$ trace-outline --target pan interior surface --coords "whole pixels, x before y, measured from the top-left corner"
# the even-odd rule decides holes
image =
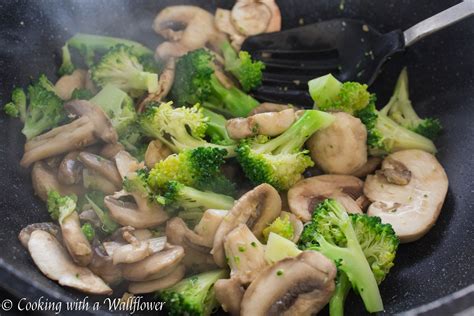
[[[474,283],[474,252],[472,244],[474,229],[473,175],[474,125],[471,121],[474,117],[474,57],[474,19],[470,18],[425,39],[388,61],[371,90],[377,93],[379,108],[386,103],[392,91],[397,77],[403,66],[407,66],[409,71],[411,100],[420,114],[438,117],[444,126],[444,132],[437,142],[439,151],[438,158],[448,174],[450,185],[446,201],[438,221],[428,234],[418,241],[400,247],[394,268],[380,287],[387,315],[400,312],[437,299]],[[154,48],[161,39],[150,29],[153,18],[163,7],[182,3],[198,5],[212,11],[217,7],[231,8],[233,1],[147,1],[143,0],[115,1],[22,1],[0,2],[0,104],[8,103],[13,86],[26,86],[32,78],[44,73],[51,79],[57,78],[55,73],[60,61],[60,48],[68,38],[77,32],[108,35],[134,39]],[[24,140],[19,122],[6,117],[2,110],[0,117],[0,175],[0,246],[2,250],[0,257],[0,284],[15,295],[32,299],[45,296],[63,300],[83,299],[84,295],[60,286],[44,277],[36,268],[17,238],[20,229],[30,223],[50,221],[43,202],[34,196],[28,170],[20,169],[19,162],[22,155]],[[283,29],[339,17],[362,19],[384,33],[398,28],[403,30],[426,18],[459,2],[451,0],[440,1],[354,0],[337,1],[331,0],[312,1],[280,0],[278,3],[282,11]],[[346,306],[351,308],[351,314],[361,314],[364,310],[359,298],[351,296]]]

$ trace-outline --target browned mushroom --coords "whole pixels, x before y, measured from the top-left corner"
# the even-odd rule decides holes
[[[125,179],[129,174],[134,172],[141,168],[144,168],[143,163],[141,163],[125,150],[120,151],[114,155],[113,159],[115,162],[116,167],[121,177],[121,179]]]
[[[216,298],[221,305],[224,310],[234,316],[240,315],[240,305],[245,291],[241,283],[236,279],[219,279],[214,285],[214,287]]]
[[[84,168],[82,174],[83,181],[83,185],[86,189],[93,190],[97,190],[102,192],[106,194],[113,194],[120,189],[120,186],[113,183],[109,180],[103,176],[93,171]]]
[[[174,153],[164,144],[164,143],[159,140],[154,140],[149,143],[149,144],[145,153],[145,165],[149,168],[153,168],[156,164],[157,163]]]
[[[262,33],[266,31],[272,17],[272,13],[269,7],[265,4],[259,1],[237,1],[233,7],[231,11],[231,21],[238,32],[246,36],[250,36]]]
[[[379,167],[382,161],[382,158],[378,157],[368,157],[367,162],[362,166],[358,169],[352,173],[352,175],[360,178],[364,178],[368,175],[374,173]]]
[[[122,179],[119,173],[115,164],[111,161],[100,156],[86,152],[82,152],[78,154],[78,159],[83,163],[85,167],[94,172],[101,175],[110,181],[117,186],[122,186]]]
[[[76,89],[81,89],[85,88],[85,82],[87,74],[87,71],[82,69],[76,69],[69,75],[63,75],[56,83],[54,88],[57,95],[63,100],[67,100],[71,99],[73,91]]]
[[[81,149],[95,143],[100,139],[109,143],[117,143],[117,135],[105,113],[98,107],[87,101],[81,100],[73,100],[63,106],[72,114],[80,117],[68,124],[57,127],[46,133],[38,136],[28,141],[25,145],[25,152],[20,164],[24,167],[29,167],[33,162],[75,150]]]
[[[239,51],[243,42],[245,41],[246,37],[237,30],[233,24],[231,20],[231,11],[219,8],[215,11],[215,25],[218,30],[229,35],[231,42],[232,47],[236,50]]]
[[[92,249],[90,244],[81,229],[81,227],[78,214],[75,211],[60,221],[60,226],[64,244],[75,263],[81,266],[87,266],[91,262],[92,256]]]
[[[219,226],[215,235],[212,251],[216,264],[222,267],[226,264],[223,247],[225,236],[240,224],[246,224],[251,228],[252,232],[258,239],[262,239],[262,232],[264,228],[280,215],[281,209],[281,200],[277,191],[270,184],[261,184],[241,197],[235,204],[225,217]]]
[[[249,116],[262,113],[274,112],[278,112],[289,109],[296,109],[290,105],[273,103],[268,102],[264,102],[259,105],[255,108],[249,113]]]
[[[311,220],[311,214],[317,204],[323,200],[330,197],[337,199],[343,193],[355,200],[362,196],[363,192],[363,181],[356,177],[343,175],[320,175],[302,180],[295,184],[288,192],[288,200],[291,211],[294,214],[304,222]],[[348,201],[341,201],[341,203]]]
[[[215,235],[218,228],[224,217],[227,215],[228,211],[226,210],[221,210],[209,209],[204,212],[202,217],[198,224],[194,228],[195,233],[199,236],[199,240],[195,239],[195,243],[199,244],[199,245],[207,247],[212,248]]]
[[[336,268],[332,260],[315,251],[305,251],[293,258],[284,259],[269,267],[262,272],[258,276],[250,285],[247,289],[243,297],[241,305],[241,315],[253,315],[257,316],[272,315],[313,315],[320,311],[329,301],[334,291],[335,287]]]
[[[121,271],[120,267],[113,264],[112,259],[104,250],[102,245],[93,243],[93,256],[88,268],[93,272],[104,280],[107,284],[111,285],[115,285],[119,283],[123,280]]]
[[[65,156],[62,160],[59,166],[58,171],[58,178],[61,183],[66,184],[76,184],[80,182],[82,178],[82,171],[83,167],[81,163],[77,159],[79,152],[75,151],[72,151]]]
[[[102,148],[99,153],[99,155],[107,159],[113,159],[114,157],[119,151],[124,150],[124,146],[123,145],[119,143],[114,143],[116,144],[105,144]]]
[[[51,222],[43,222],[41,223],[37,223],[31,224],[23,228],[20,232],[18,237],[22,245],[26,248],[28,248],[28,242],[30,238],[32,232],[36,230],[42,230],[47,232],[54,236],[57,240],[62,241],[61,231],[59,226]]]
[[[185,266],[182,264],[180,264],[171,272],[167,275],[155,280],[146,281],[138,282],[131,282],[128,287],[128,291],[134,294],[140,294],[149,293],[161,290],[172,286],[182,280],[185,274]]]

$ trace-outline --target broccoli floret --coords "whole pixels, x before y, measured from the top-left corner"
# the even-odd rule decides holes
[[[267,242],[269,236],[272,232],[277,234],[289,240],[292,240],[294,236],[294,229],[293,225],[290,220],[290,218],[288,214],[286,214],[283,218],[281,217],[277,217],[271,224],[266,227],[263,231],[264,242]]]
[[[223,149],[209,147],[200,147],[195,149],[182,151],[181,153],[172,155],[161,161],[150,171],[150,175],[148,181],[151,187],[158,190],[164,186],[169,181],[177,181],[187,186],[191,186],[200,190],[206,190],[229,195],[235,195],[235,185],[228,180],[222,173],[220,168],[225,162],[224,158],[227,152]]]
[[[423,119],[419,117],[415,111],[409,98],[408,83],[408,75],[405,67],[400,74],[393,94],[387,105],[380,112],[388,116],[393,120],[404,127],[413,131],[432,140],[436,139],[442,129],[440,121],[434,118],[427,118]]]
[[[48,192],[47,203],[48,212],[53,220],[57,220],[60,224],[68,216],[75,211],[76,207],[77,200],[77,196],[73,195],[67,195],[63,196],[56,191],[52,190]]]
[[[203,115],[207,118],[207,123],[208,127],[206,131],[206,135],[210,138],[212,143],[223,145],[234,145],[236,144],[235,140],[231,139],[228,134],[226,127],[227,119],[222,115],[214,112],[204,107],[202,110]]]
[[[249,112],[259,104],[259,102],[239,89],[234,87],[228,89],[223,86],[214,74],[213,61],[214,57],[210,52],[204,49],[198,49],[187,54],[178,59],[176,66],[176,72],[174,84],[170,92],[171,99],[181,106],[185,105],[192,106],[197,103],[201,104],[205,107],[225,115],[235,117],[243,117],[247,116]]]
[[[218,306],[213,286],[216,281],[227,277],[227,272],[224,270],[216,270],[203,273],[189,277],[179,282],[173,286],[157,293],[158,297],[165,302],[169,315],[176,316],[184,315],[207,316],[211,314]]]
[[[335,261],[341,271],[346,274],[352,286],[363,299],[366,309],[370,312],[375,312],[383,310],[383,306],[377,284],[381,282],[392,267],[399,241],[390,224],[382,224],[379,217],[370,217],[366,215],[348,215],[342,206],[336,200],[328,199],[319,204],[313,214],[311,222],[306,224],[299,243],[302,249],[312,249],[317,250]],[[343,303],[345,295],[343,290],[348,287],[343,283],[344,277],[340,276],[341,283],[337,298],[333,304]],[[336,310],[344,308],[340,305]]]
[[[148,145],[140,127],[138,123],[134,122],[133,124],[129,125],[127,129],[123,131],[119,134],[119,141],[131,155],[140,161],[143,161]]]
[[[235,200],[230,196],[216,193],[209,191],[201,191],[185,185],[176,181],[170,181],[165,184],[164,189],[160,190],[165,202],[165,204],[173,209],[183,209],[187,212],[197,211],[201,214],[208,209],[214,209],[229,210],[233,207]]]
[[[375,94],[370,94],[367,90],[367,86],[353,82],[341,83],[330,74],[325,76],[314,79],[309,82],[310,92],[316,107],[322,110],[337,110],[352,114],[360,119],[367,129],[367,144],[372,155],[382,155],[400,150],[409,149],[420,149],[432,153],[436,153],[436,148],[431,140],[412,131],[400,125],[392,119],[388,117],[386,113],[377,110],[375,104],[376,98]]]
[[[111,219],[105,206],[104,201],[105,196],[102,192],[96,191],[92,191],[85,195],[88,204],[96,214],[102,224],[102,229],[104,232],[109,234],[115,231],[119,226],[116,222]]]
[[[91,224],[90,223],[86,223],[82,225],[81,229],[83,233],[90,242],[93,241],[93,240],[95,236],[95,231]]]
[[[138,195],[147,198],[152,201],[153,197],[153,194],[148,183],[150,174],[148,169],[142,168],[133,173],[128,174],[125,178],[123,182],[123,187],[127,192],[132,193],[138,193]]]
[[[77,88],[75,89],[74,89],[71,96],[71,100],[77,99],[82,100],[89,100],[94,97],[94,95],[90,90],[86,89]]]
[[[91,72],[91,77],[96,84],[101,87],[111,84],[135,96],[139,96],[144,92],[153,93],[158,90],[158,74],[144,71],[144,67],[140,62],[137,56],[133,54],[133,48],[120,44],[113,47],[101,58],[99,62],[92,67]]]
[[[27,105],[26,95],[23,89],[19,88],[15,88],[12,92],[11,101],[4,106],[4,110],[9,116],[17,118],[19,117],[22,122],[25,122],[27,110],[26,112],[26,103]]]
[[[231,73],[239,82],[243,90],[247,92],[260,86],[262,82],[263,73],[261,72],[265,69],[265,65],[260,61],[253,61],[249,53],[245,51],[240,51],[237,55],[237,53],[227,40],[221,44],[221,48],[225,62],[225,70]]]
[[[120,38],[79,33],[69,39],[62,48],[62,64],[59,70],[59,75],[70,74],[74,71],[75,67],[72,61],[71,54],[69,49],[73,48],[79,51],[79,52],[85,60],[86,66],[91,67],[94,63],[95,59],[99,53],[104,53],[113,47],[119,44],[125,45],[132,48],[132,51],[134,55],[140,58],[147,70],[151,69],[151,61],[154,55],[153,51],[139,43],[133,41]]]
[[[334,121],[334,117],[330,114],[315,110],[306,110],[302,117],[297,120],[293,125],[282,134],[262,144],[254,141],[245,141],[240,144],[236,150],[238,160],[248,178],[255,184],[268,183],[280,190],[284,190],[288,189],[299,180],[300,180],[305,169],[315,164],[307,154],[309,151],[301,149],[305,142],[311,135],[319,129],[327,127]]]
[[[27,88],[29,102],[26,110],[25,123],[22,132],[28,140],[38,135],[47,130],[55,127],[66,118],[65,112],[63,108],[63,102],[56,94],[54,90],[54,85],[49,81],[45,75],[41,75],[38,80]],[[21,94],[20,99],[24,98]]]
[[[231,145],[219,145],[208,142],[204,139],[208,127],[207,120],[202,113],[202,109],[197,105],[190,108],[181,107],[177,108],[172,108],[172,102],[167,103],[163,103],[158,106],[151,104],[141,116],[139,120],[142,129],[146,135],[160,140],[176,153],[188,149],[192,149],[200,147],[213,147],[227,150],[227,157],[235,156],[235,146]]]

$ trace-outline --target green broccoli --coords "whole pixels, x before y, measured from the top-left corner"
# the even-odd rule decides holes
[[[26,118],[27,111],[26,108],[27,101],[26,99],[26,95],[23,89],[19,88],[15,88],[12,92],[12,98],[11,96],[12,101],[8,103],[4,106],[4,110],[9,116],[17,118],[19,117],[22,122],[25,122]]]
[[[63,220],[71,214],[76,210],[77,196],[73,195],[67,195],[63,196],[56,191],[52,190],[48,192],[47,201],[47,205],[48,211],[52,219],[57,221],[61,224]]]
[[[265,65],[260,61],[253,61],[249,53],[245,51],[241,51],[237,54],[233,47],[232,47],[228,41],[224,41],[221,45],[221,50],[223,54],[225,62],[225,70],[231,73],[239,82],[243,90],[247,92],[258,87],[262,84],[263,70],[265,69]]]
[[[307,154],[308,151],[302,149],[305,142],[313,133],[320,129],[327,127],[334,121],[334,117],[330,114],[315,110],[306,110],[304,114],[288,129],[282,134],[262,144],[251,140],[243,141],[236,149],[238,160],[248,178],[255,184],[268,183],[280,190],[287,190],[300,179],[305,169],[314,165],[313,161]]]
[[[333,315],[338,315],[342,312],[344,301],[348,288],[343,272],[347,276],[352,286],[361,296],[368,311],[375,312],[383,310],[383,305],[377,285],[383,280],[393,264],[399,241],[391,225],[381,223],[380,218],[357,214],[349,216],[341,205],[336,200],[328,199],[319,204],[313,214],[311,222],[306,224],[299,242],[301,249],[311,249],[319,251],[336,262],[340,271],[336,293],[332,305]]]
[[[207,123],[208,127],[206,131],[206,135],[210,138],[211,142],[216,144],[223,145],[234,145],[236,144],[235,140],[231,139],[228,134],[226,127],[227,119],[222,115],[214,112],[206,108],[202,108],[202,113],[207,119]]]
[[[226,178],[222,173],[220,168],[225,162],[224,158],[227,152],[223,149],[208,147],[199,147],[191,150],[185,150],[178,154],[171,155],[158,163],[150,172],[148,182],[152,188],[158,189],[163,187],[169,181],[177,181],[187,186],[190,186],[200,190],[206,190],[229,195],[235,195],[235,185]]]
[[[412,131],[398,124],[386,115],[386,113],[378,111],[375,106],[376,96],[367,92],[367,85],[351,82],[341,83],[330,74],[325,76],[314,79],[309,82],[310,93],[318,108],[322,110],[339,110],[352,114],[360,119],[367,129],[367,142],[371,155],[382,155],[400,150],[409,149],[420,149],[432,153],[436,153],[436,148],[431,140]]]
[[[21,113],[24,111],[22,103],[26,101],[23,94],[18,89],[13,98],[13,102],[19,106],[19,115],[24,117],[24,125],[22,132],[28,140],[38,135],[47,130],[55,127],[66,118],[65,112],[63,108],[63,101],[56,95],[53,84],[49,81],[45,75],[41,75],[37,81],[29,86],[27,90],[28,98],[29,101],[26,110],[26,115]]]
[[[164,188],[160,191],[164,200],[164,204],[172,209],[183,209],[187,212],[191,212],[196,211],[201,214],[208,209],[214,209],[229,210],[233,207],[235,200],[230,196],[216,193],[209,191],[201,191],[185,185],[176,181],[170,181],[165,184]]]
[[[214,57],[210,52],[204,49],[198,49],[187,54],[178,59],[176,66],[176,72],[174,84],[170,92],[171,99],[181,106],[187,105],[192,106],[197,103],[212,110],[231,117],[243,117],[247,116],[249,112],[259,104],[259,102],[236,87],[227,88],[222,85],[214,73],[213,63]]]
[[[104,197],[105,197],[103,193],[98,191],[92,191],[85,195],[87,203],[92,209],[96,214],[102,224],[101,228],[104,232],[110,234],[120,227],[116,222],[111,219],[107,210],[104,203]]]
[[[90,223],[86,223],[82,225],[81,229],[83,233],[90,242],[95,238],[95,231],[91,224]]]
[[[108,84],[112,84],[125,91],[133,96],[140,96],[144,92],[153,93],[158,90],[158,75],[155,73],[146,72],[138,57],[134,55],[132,47],[120,44],[111,48],[91,69],[91,76],[93,80],[98,86],[103,87]]]
[[[129,173],[125,178],[123,182],[123,187],[127,192],[132,193],[137,193],[138,196],[144,197],[151,201],[153,198],[153,193],[148,183],[150,173],[148,169],[142,168],[133,173]]]
[[[429,118],[421,119],[415,111],[409,98],[407,69],[404,67],[399,76],[393,95],[388,103],[380,112],[388,116],[393,120],[404,127],[413,131],[432,140],[436,139],[440,133],[442,129],[440,121],[434,118]]]
[[[74,89],[71,96],[71,100],[77,99],[82,100],[89,100],[94,97],[94,95],[90,90],[86,89],[77,88],[75,89]]]
[[[276,218],[273,222],[266,227],[263,231],[264,242],[267,242],[269,236],[272,232],[277,234],[289,240],[293,240],[294,234],[294,229],[293,225],[290,220],[289,214],[285,214],[282,219],[282,217],[281,216]]]
[[[161,301],[166,302],[166,307],[168,310],[168,314],[174,316],[184,315],[209,316],[218,306],[213,286],[217,280],[226,278],[228,273],[224,270],[216,270],[203,273],[186,278],[171,287],[161,291],[157,295]]]
[[[213,147],[227,150],[227,157],[235,156],[235,145],[221,145],[210,143],[204,139],[208,127],[207,120],[202,113],[202,109],[197,105],[190,108],[181,107],[177,108],[172,108],[172,102],[167,103],[163,103],[158,106],[151,104],[141,116],[139,120],[141,128],[147,136],[158,139],[168,146],[173,152],[179,152],[188,149],[192,149],[200,147]]]
[[[76,49],[85,60],[85,62],[88,67],[92,67],[97,56],[108,51],[113,47],[119,44],[125,45],[131,48],[134,55],[138,57],[148,71],[156,65],[152,63],[154,52],[150,49],[137,42],[120,38],[105,36],[78,33],[69,39],[62,48],[62,64],[59,70],[59,75],[71,74],[74,70],[76,68],[73,63],[70,48]]]

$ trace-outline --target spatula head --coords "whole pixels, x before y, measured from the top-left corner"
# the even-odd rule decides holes
[[[264,72],[263,86],[255,91],[255,95],[269,101],[288,100],[293,102],[308,103],[307,82],[313,78],[330,73],[341,81],[355,81],[370,84],[374,81],[382,64],[394,53],[403,49],[404,45],[403,34],[398,30],[382,34],[362,21],[347,19],[337,19],[304,26],[280,32],[263,34],[251,37],[244,42],[242,49],[250,52],[255,59],[262,60],[267,66]]]

